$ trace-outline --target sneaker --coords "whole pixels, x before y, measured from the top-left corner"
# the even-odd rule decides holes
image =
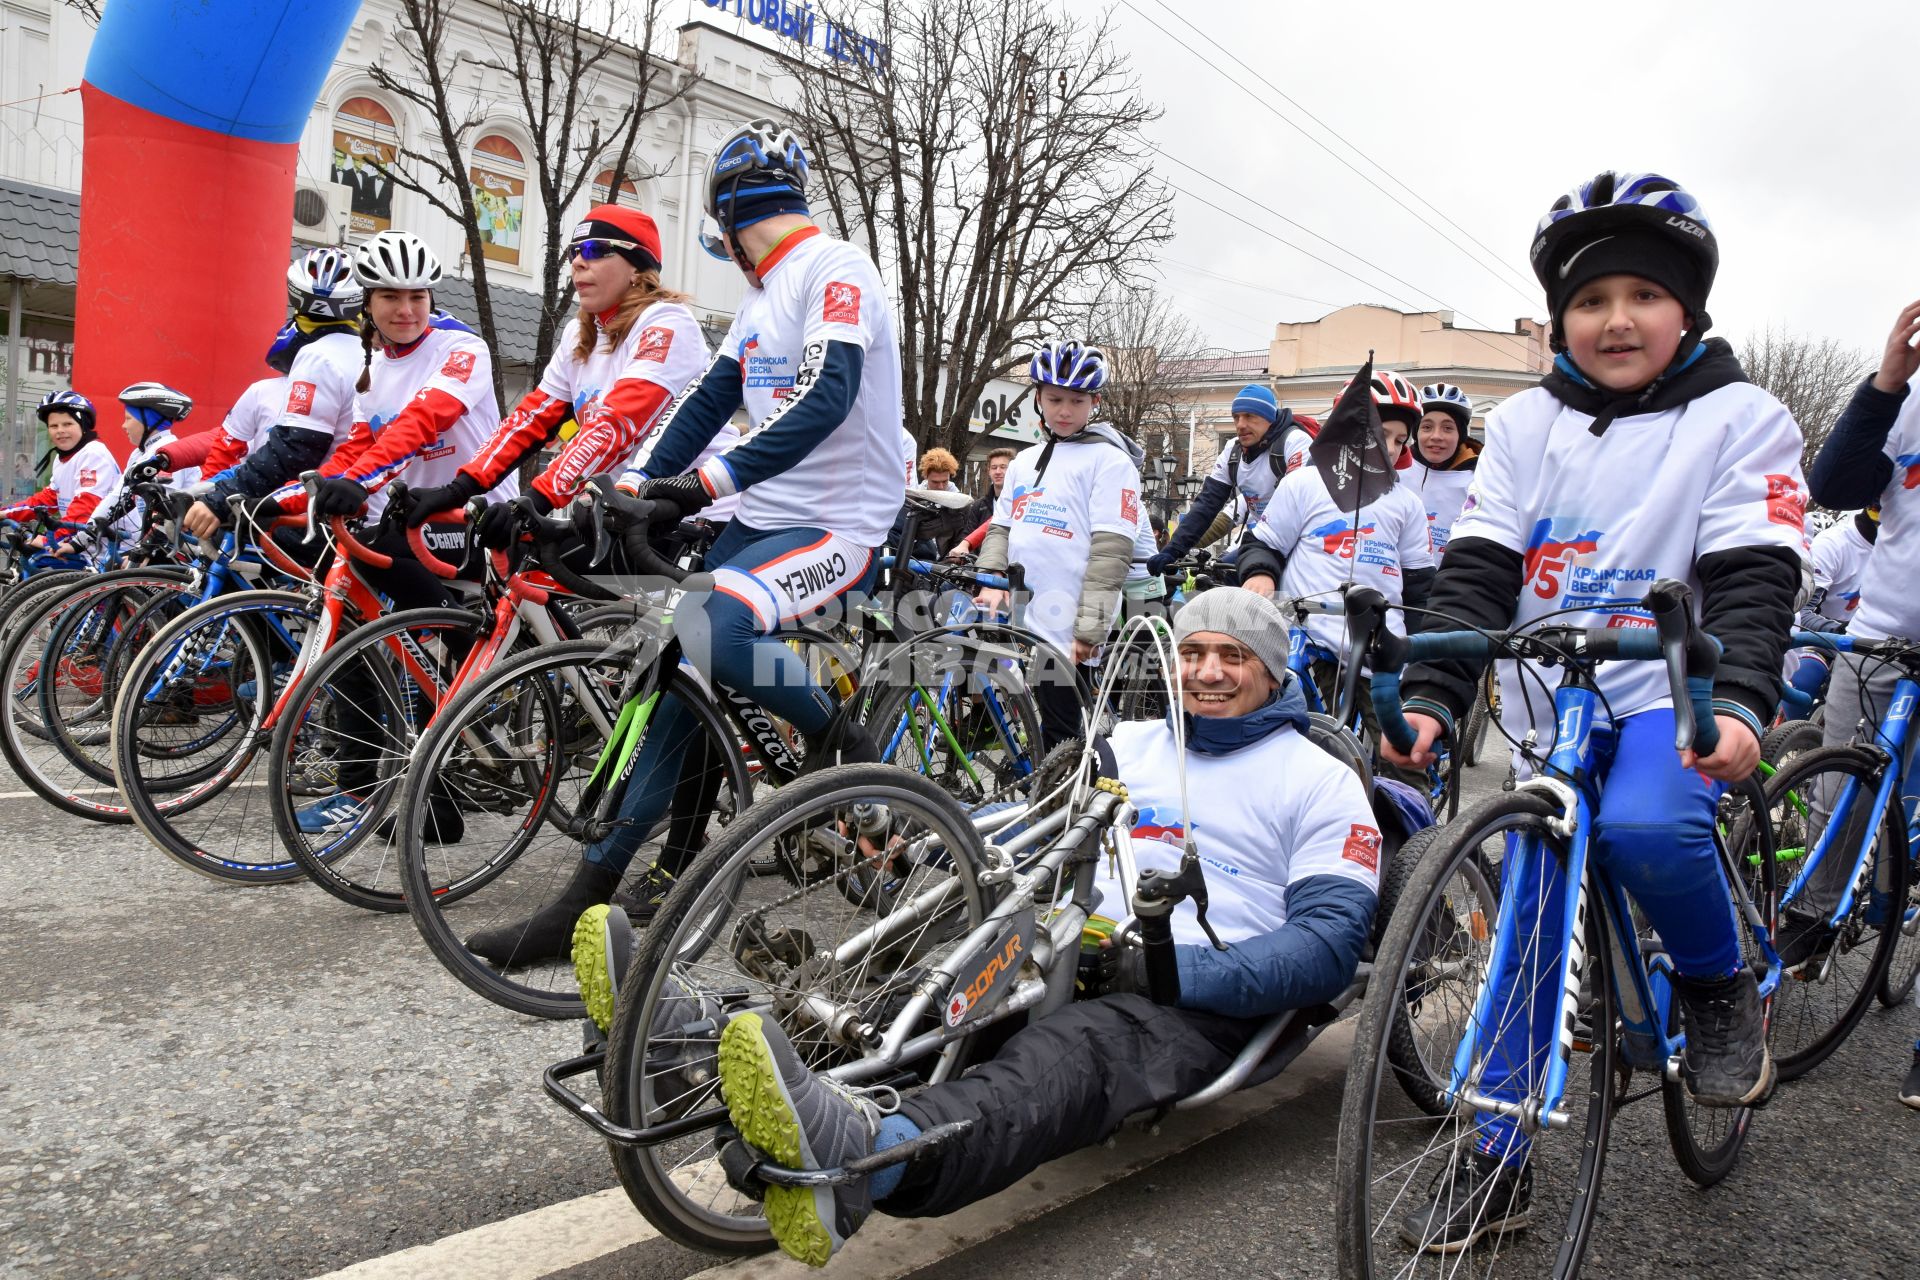
[[[619,987],[630,968],[636,944],[634,932],[624,912],[599,904],[590,907],[580,916],[573,933],[572,957],[576,978],[590,1019],[604,1035],[609,1032]]]
[[[1826,916],[1811,916],[1789,910],[1782,913],[1779,930],[1778,947],[1783,969],[1790,974],[1803,975],[1811,963],[1824,957],[1838,933],[1828,925]]]
[[[637,877],[631,888],[615,891],[611,904],[622,908],[631,924],[644,926],[650,922],[658,912],[673,885],[674,876],[655,865]]]
[[[1774,1067],[1766,1043],[1765,1019],[1756,980],[1750,970],[1744,968],[1726,979],[1697,979],[1674,975],[1674,992],[1681,1005],[1686,1040],[1679,1071],[1689,1093],[1700,1105],[1727,1107],[1756,1105],[1772,1091]]]
[[[1906,1107],[1920,1110],[1920,1050],[1916,1050],[1912,1066],[1901,1087],[1899,1099]]]
[[[1532,1176],[1530,1162],[1511,1167],[1496,1157],[1470,1148],[1465,1151],[1430,1202],[1406,1215],[1400,1222],[1400,1235],[1406,1243],[1428,1253],[1453,1254],[1469,1249],[1490,1232],[1517,1230],[1529,1224]]]
[[[366,809],[365,801],[348,793],[340,793],[315,801],[296,810],[296,822],[299,830],[305,835],[322,836],[336,835],[349,830],[359,822]]]
[[[731,1120],[745,1142],[765,1153],[773,1162],[790,1169],[813,1170],[836,1168],[872,1152],[881,1117],[880,1108],[845,1088],[811,1074],[771,1015],[745,1011],[731,1019],[721,1037],[719,1055],[722,1088]],[[867,1178],[841,1185],[809,1188],[768,1185],[763,1207],[774,1238],[785,1253],[811,1266],[824,1266],[863,1223],[873,1206]]]
[[[726,1012],[719,1001],[703,992],[696,993],[675,976],[667,976],[648,1031],[645,1075],[649,1096],[667,1118],[678,1118],[715,1101],[712,1090],[719,1072],[719,1044]]]

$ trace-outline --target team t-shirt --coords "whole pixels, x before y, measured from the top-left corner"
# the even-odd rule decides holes
[[[1287,888],[1311,876],[1335,875],[1377,892],[1382,838],[1357,775],[1298,732],[1280,731],[1226,755],[1185,754],[1186,793],[1196,810],[1192,834],[1205,871],[1209,898],[1208,919],[1223,942],[1232,944],[1275,931],[1285,923]],[[1117,724],[1110,738],[1120,777],[1138,811],[1131,842],[1137,870],[1179,870],[1187,826],[1181,803],[1179,754],[1166,721],[1134,721]],[[1099,863],[1100,914],[1120,921],[1131,916],[1132,885],[1122,885],[1104,857]],[[1189,901],[1176,908],[1171,917],[1175,942],[1197,944],[1208,942]]]
[[[1094,533],[1117,533],[1135,544],[1142,519],[1139,500],[1140,476],[1127,452],[1105,440],[1091,437],[1054,446],[1044,477],[1037,472],[1045,445],[1033,445],[1020,452],[1009,466],[992,522],[1008,527],[1008,563],[1023,565],[1029,598],[1024,615],[1026,625],[1065,652],[1070,652],[1075,620]]]
[[[371,365],[369,389],[356,397],[355,417],[367,426],[376,444],[383,429],[423,392],[437,391],[458,401],[466,410],[434,440],[409,457],[398,460],[367,479],[383,486],[402,479],[411,488],[431,488],[450,483],[459,467],[471,459],[499,426],[499,408],[493,385],[490,355],[481,336],[455,323],[430,326],[414,346],[401,356],[377,345]],[[519,494],[518,476],[511,472],[487,495],[491,501],[505,501]],[[367,504],[367,519],[379,519],[389,496],[384,487],[373,492]]]
[[[1920,530],[1920,396],[1911,387],[1883,448],[1894,464],[1891,478],[1881,497],[1881,525],[1872,556],[1867,561],[1859,586],[1860,600],[1848,629],[1851,635],[1868,639],[1901,638],[1920,639]]]
[[[231,407],[220,429],[227,437],[245,443],[245,457],[264,445],[270,431],[287,402],[288,375],[278,375],[251,383]]]
[[[267,425],[329,433],[336,449],[349,438],[355,422],[356,386],[366,358],[359,337],[334,331],[305,344],[295,355],[284,384],[285,399]]]
[[[1868,542],[1858,529],[1854,519],[1849,518],[1824,530],[1811,541],[1810,553],[1815,587],[1821,593],[1818,613],[1839,623],[1851,623],[1861,600],[1861,580],[1876,544]]]
[[[1358,512],[1338,509],[1318,469],[1308,465],[1288,474],[1277,487],[1253,533],[1258,540],[1286,557],[1278,592],[1289,597],[1331,597],[1347,582],[1376,588],[1395,606],[1404,600],[1404,572],[1433,566],[1425,507],[1404,479]],[[1311,614],[1304,625],[1312,639],[1338,655],[1346,652],[1345,621],[1337,616]],[[1404,635],[1403,617],[1394,611],[1388,615],[1389,628]]]
[[[1800,465],[1802,435],[1787,410],[1758,386],[1740,382],[1716,389],[1673,409],[1616,419],[1599,438],[1588,430],[1594,420],[1538,386],[1507,399],[1487,419],[1487,443],[1452,538],[1484,537],[1523,556],[1523,585],[1513,624],[1526,624],[1550,612],[1568,610],[1557,622],[1579,627],[1651,627],[1653,622],[1639,604],[1654,581],[1670,577],[1690,584],[1698,607],[1701,585],[1693,567],[1702,556],[1743,547],[1778,546],[1802,555],[1805,490]],[[1618,717],[1670,704],[1666,674],[1659,662],[1604,663],[1597,674],[1600,691]],[[1542,744],[1552,739],[1552,696],[1559,672],[1543,672],[1545,689],[1502,663],[1502,721],[1515,736],[1538,727]]]
[[[1437,560],[1443,557],[1454,526],[1458,519],[1474,476],[1474,470],[1436,470],[1417,460],[1411,468],[1401,473],[1401,480],[1415,490],[1425,507],[1434,556]]]
[[[125,474],[151,458],[164,447],[175,442],[176,437],[170,428],[149,432],[144,443],[130,452],[125,468],[101,502],[101,513],[119,503],[125,487]],[[135,499],[126,515],[115,523],[115,530],[124,537],[136,537],[144,520],[145,500]],[[201,474],[199,467],[185,467],[170,472],[170,487],[186,490],[198,482]]]
[[[56,456],[51,469],[50,484],[56,495],[56,508],[63,516],[73,511],[74,501],[83,495],[92,495],[96,500],[95,506],[78,515],[82,520],[91,515],[98,503],[117,489],[123,471],[109,448],[97,438],[86,442],[65,459]]]

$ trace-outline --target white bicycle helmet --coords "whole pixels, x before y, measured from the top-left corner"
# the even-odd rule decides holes
[[[121,391],[116,399],[129,410],[141,410],[167,422],[178,422],[188,415],[193,405],[192,397],[157,381],[143,381],[132,384]],[[155,425],[149,420],[148,427]]]
[[[389,230],[376,235],[359,246],[354,255],[354,273],[359,284],[365,289],[432,289],[442,277],[442,268],[436,256],[420,238],[410,232]]]
[[[1423,413],[1439,410],[1449,413],[1455,420],[1461,432],[1466,432],[1474,415],[1471,400],[1461,388],[1454,384],[1436,383],[1421,388],[1420,397]]]
[[[356,277],[351,256],[344,250],[336,248],[312,249],[290,264],[287,277],[289,300],[296,315],[323,321],[352,320],[360,313],[364,299],[364,290]]]

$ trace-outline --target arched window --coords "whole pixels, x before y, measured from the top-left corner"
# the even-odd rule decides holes
[[[592,204],[614,203],[637,209],[643,208],[637,185],[630,174],[623,175],[619,184],[617,196],[612,193],[614,173],[610,166],[599,171],[592,180]]]
[[[527,166],[520,150],[513,142],[495,133],[481,137],[476,144],[470,174],[473,198],[486,259],[516,267],[521,264]]]
[[[349,235],[358,238],[372,235],[391,227],[394,183],[389,170],[397,151],[398,133],[392,114],[384,105],[368,97],[358,96],[345,100],[335,114],[331,171],[332,180],[351,188],[351,213],[348,229]]]

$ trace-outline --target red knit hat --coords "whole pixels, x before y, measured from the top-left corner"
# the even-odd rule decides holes
[[[600,238],[632,241],[641,247],[636,250],[620,250],[619,254],[639,270],[660,270],[662,266],[661,240],[654,220],[644,212],[617,204],[603,204],[590,209],[582,222],[576,225],[571,240],[575,242],[591,238]]]

